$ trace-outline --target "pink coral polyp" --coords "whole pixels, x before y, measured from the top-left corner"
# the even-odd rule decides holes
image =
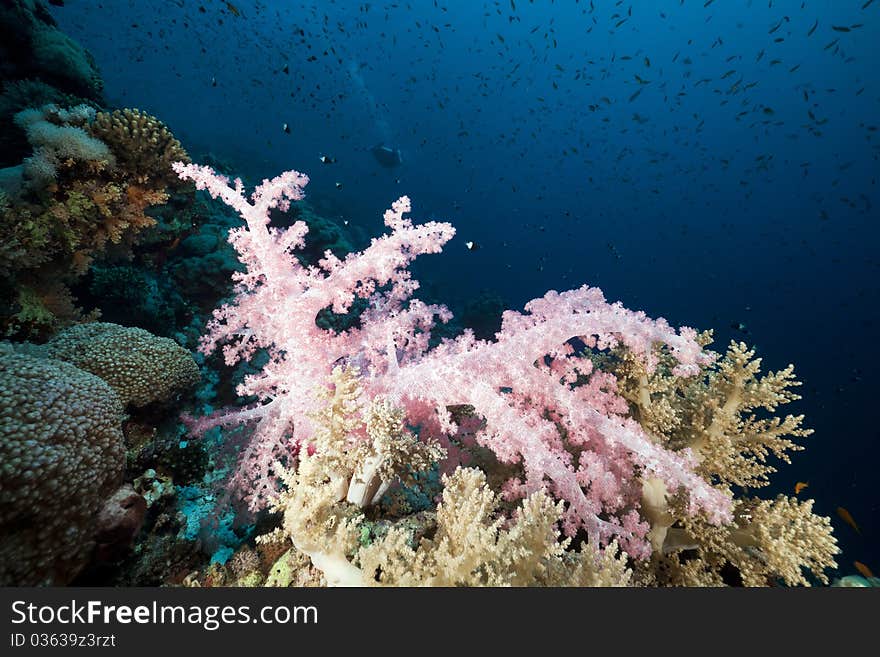
[[[316,393],[341,361],[360,367],[363,388],[369,396],[385,395],[406,410],[408,421],[423,436],[449,444],[451,434],[490,449],[501,462],[520,465],[522,476],[505,484],[506,497],[521,497],[543,488],[565,503],[563,526],[569,536],[584,529],[593,543],[606,544],[616,536],[633,557],[648,554],[647,527],[637,513],[644,473],[662,480],[670,492],[686,491],[691,513],[704,513],[713,523],[730,520],[730,499],[694,473],[689,454],[666,451],[627,415],[627,404],[616,392],[614,376],[597,370],[587,356],[575,354],[570,342],[577,338],[597,350],[623,345],[651,371],[656,365],[655,346],[666,345],[677,361],[676,376],[694,375],[712,359],[699,347],[694,329],[675,330],[666,322],[606,301],[600,289],[585,286],[564,292],[551,291],[526,305],[523,313],[507,311],[494,341],[477,340],[470,332],[429,349],[429,335],[437,320],[449,321],[449,310],[411,298],[418,286],[407,268],[417,255],[440,252],[455,231],[449,223],[431,222],[415,226],[409,218],[410,199],[400,197],[384,215],[391,232],[375,239],[366,249],[340,260],[328,252],[317,266],[304,267],[292,253],[303,246],[308,227],[300,220],[287,229],[269,229],[269,210],[300,198],[308,177],[291,171],[261,185],[248,202],[240,181],[230,182],[207,167],[177,163],[175,171],[239,212],[246,224],[229,236],[247,270],[237,276],[236,299],[216,311],[201,345],[207,353],[222,343],[227,363],[252,356],[257,349],[267,349],[272,360],[242,385],[238,393],[258,397],[259,406],[199,421],[199,428],[246,422],[255,425],[231,482],[254,510],[265,507],[278,486],[272,464],[278,458],[289,462],[314,430],[308,417],[323,403]],[[345,313],[358,296],[369,301],[358,326],[338,333],[318,327],[314,319],[324,307]],[[447,407],[471,405],[483,423],[464,430],[451,420]]]

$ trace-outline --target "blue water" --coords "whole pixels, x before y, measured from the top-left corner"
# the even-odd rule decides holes
[[[878,358],[878,175],[880,100],[875,43],[880,43],[880,1],[646,0],[628,2],[417,0],[393,2],[299,2],[276,0],[223,2],[218,0],[84,0],[51,10],[62,28],[92,52],[103,75],[110,104],[141,108],[165,120],[195,158],[208,151],[254,179],[294,168],[310,174],[309,199],[326,215],[347,218],[355,241],[380,232],[382,210],[403,193],[412,196],[416,219],[449,219],[459,231],[444,253],[417,264],[428,295],[459,307],[483,289],[499,295],[513,308],[546,291],[589,283],[603,288],[607,297],[679,324],[716,329],[716,349],[740,338],[757,347],[769,370],[795,363],[804,399],[783,410],[804,414],[815,433],[761,495],[791,491],[796,481],[806,481],[819,513],[831,516],[842,547],[841,574],[853,572],[853,559],[880,569],[880,526],[875,472],[880,446],[876,410]],[[379,167],[368,149],[380,141],[401,148],[405,163],[393,171]],[[844,505],[860,525],[860,535],[838,518],[835,508]],[[322,153],[338,160],[330,166],[318,161]]]

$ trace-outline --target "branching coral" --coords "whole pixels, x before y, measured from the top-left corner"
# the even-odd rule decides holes
[[[315,266],[305,266],[293,253],[303,247],[307,227],[299,221],[282,230],[269,226],[269,212],[300,198],[308,178],[294,171],[264,182],[247,200],[241,180],[231,181],[206,167],[177,162],[175,171],[239,212],[246,224],[229,233],[246,271],[236,274],[236,298],[216,311],[200,346],[204,354],[220,347],[229,366],[265,350],[269,362],[237,388],[240,395],[255,397],[255,404],[190,422],[195,434],[217,426],[237,426],[251,433],[229,487],[257,511],[278,495],[279,478],[287,485],[277,504],[285,510],[284,527],[294,543],[333,584],[364,581],[358,562],[356,528],[364,522],[359,509],[375,503],[392,477],[406,471],[383,464],[384,455],[423,466],[433,458],[433,443],[447,449],[446,472],[470,455],[485,471],[444,478],[447,514],[438,510],[432,537],[422,528],[418,542],[399,527],[361,551],[366,561],[421,565],[418,572],[392,568],[369,576],[410,583],[547,583],[552,570],[586,582],[597,575],[585,565],[616,559],[618,546],[638,564],[642,583],[672,583],[675,568],[703,581],[723,582],[721,567],[742,565],[742,579],[751,585],[764,576],[799,585],[804,567],[819,576],[837,550],[827,522],[812,515],[810,505],[734,499],[734,485],[758,486],[774,471],[767,459],[799,448],[789,437],[807,436],[799,416],[759,417],[794,399],[792,367],[759,378],[759,363],[744,345],[734,344],[723,359],[705,350],[709,337],[606,301],[600,290],[587,286],[534,299],[520,312],[507,311],[493,341],[478,340],[469,332],[433,347],[429,336],[437,318],[448,321],[449,310],[410,298],[418,288],[407,267],[418,254],[438,252],[455,232],[447,223],[412,224],[408,197],[400,198],[384,216],[390,232],[342,260],[329,253]],[[336,332],[321,325],[321,313],[348,314],[358,303],[357,321]],[[556,533],[557,520],[565,537],[586,537],[587,551],[574,553]],[[531,565],[523,581],[511,572],[510,549]],[[475,534],[463,537],[455,524],[457,515],[469,513]],[[456,544],[475,548],[458,567]],[[368,437],[370,426],[381,427],[387,442]],[[744,522],[734,511],[758,516],[760,526]],[[331,378],[337,398],[320,392]],[[558,564],[582,563],[577,575]],[[499,520],[501,511],[512,513],[520,522]],[[797,546],[786,552],[783,535]],[[741,544],[746,531],[754,544]]]
[[[90,133],[107,145],[116,156],[119,168],[135,183],[143,185],[149,183],[153,187],[163,187],[176,185],[181,182],[174,174],[171,168],[172,163],[178,161],[189,162],[189,157],[179,141],[172,134],[165,124],[155,117],[136,109],[123,109],[110,112],[99,112],[90,126]]]
[[[538,492],[523,500],[511,522],[498,512],[499,498],[487,485],[484,473],[477,469],[459,468],[450,477],[445,475],[443,497],[436,514],[436,529],[431,538],[422,538],[414,548],[408,531],[394,528],[382,539],[359,551],[358,558],[366,576],[383,585],[414,586],[620,586],[629,585],[630,573],[626,566],[626,554],[618,555],[617,544],[611,543],[597,563],[598,554],[588,547],[576,552],[567,550],[568,540],[561,540],[557,526],[562,508],[543,492]]]
[[[599,372],[588,386],[572,387],[578,374],[593,375],[591,361],[577,357],[568,342],[576,338],[601,349],[624,344],[653,371],[655,344],[668,344],[677,362],[675,375],[695,374],[710,358],[702,352],[691,329],[675,330],[666,323],[606,302],[599,289],[586,287],[562,293],[552,292],[527,304],[525,313],[507,312],[496,342],[475,341],[470,333],[429,350],[429,339],[435,316],[446,321],[451,315],[445,307],[430,306],[410,297],[418,287],[406,267],[418,254],[438,252],[454,233],[451,225],[431,222],[416,227],[408,217],[409,199],[401,197],[384,216],[391,233],[375,240],[367,249],[340,260],[328,252],[317,267],[304,267],[291,252],[302,247],[307,227],[299,221],[283,231],[268,227],[268,211],[302,197],[306,176],[290,171],[258,187],[248,203],[240,180],[231,183],[207,167],[178,163],[174,170],[240,212],[247,225],[229,235],[248,271],[234,277],[239,281],[235,303],[218,308],[200,347],[208,354],[222,341],[227,364],[251,357],[259,347],[269,349],[271,363],[240,385],[239,394],[256,396],[261,403],[239,413],[226,413],[200,422],[192,428],[202,430],[221,424],[254,424],[254,433],[232,481],[255,510],[278,488],[270,464],[277,457],[291,458],[313,431],[308,419],[319,402],[313,393],[339,361],[360,367],[366,393],[372,398],[384,395],[406,411],[407,423],[419,429],[421,437],[445,441],[460,431],[447,410],[451,406],[471,405],[486,422],[474,439],[494,452],[500,462],[521,467],[521,475],[507,483],[507,498],[525,497],[545,487],[565,503],[565,531],[569,536],[584,528],[596,546],[619,536],[625,551],[644,555],[647,526],[638,519],[639,469],[663,480],[672,489],[686,489],[690,512],[703,510],[717,523],[729,517],[729,498],[695,475],[687,452],[674,453],[657,446],[635,421],[625,417],[621,398],[605,389],[610,381]],[[327,306],[337,313],[349,311],[356,298],[368,299],[369,306],[359,317],[360,326],[339,333],[318,327],[315,319]]]
[[[700,376],[682,380],[668,373],[674,361],[668,354],[659,353],[661,365],[650,375],[626,353],[618,352],[614,363],[605,363],[617,376],[619,390],[628,399],[636,416],[664,444],[673,449],[691,449],[698,462],[696,472],[733,496],[733,487],[758,488],[766,486],[775,468],[768,460],[772,456],[789,463],[789,452],[804,449],[791,439],[809,436],[813,430],[802,428],[803,416],[774,416],[779,407],[800,398],[791,388],[801,385],[795,378],[793,366],[761,375],[761,360],[743,343],[731,342],[725,355],[703,371]],[[643,485],[642,510],[652,523],[650,538],[655,549],[654,576],[659,583],[692,585],[722,583],[721,571],[732,566],[746,585],[760,585],[779,579],[790,585],[809,583],[802,571],[809,570],[816,579],[827,582],[823,569],[835,567],[834,556],[839,552],[828,519],[812,514],[812,500],[802,503],[782,495],[771,501],[748,498],[737,499],[732,523],[723,527],[711,526],[698,518],[688,516],[661,482],[648,478]],[[700,335],[700,342],[706,346],[711,340],[711,332]]]
[[[614,363],[607,360],[603,363],[615,374],[619,391],[630,403],[641,424],[675,450],[692,449],[699,463],[698,472],[707,477],[717,477],[726,484],[752,488],[764,486],[775,469],[767,460],[770,455],[789,463],[788,452],[804,449],[789,438],[808,437],[813,431],[802,428],[803,416],[759,417],[760,413],[771,414],[780,406],[801,398],[790,389],[801,384],[795,379],[793,366],[759,376],[761,361],[744,343],[731,342],[725,355],[704,371],[702,376],[684,379],[670,375],[675,361],[667,354],[658,354],[662,365],[649,374],[630,353],[616,351]],[[707,345],[711,340],[711,332],[700,335],[701,344]]]
[[[484,473],[475,469],[459,469],[443,481],[445,488],[431,528],[432,536],[412,545],[413,535],[404,522],[389,529],[382,538],[359,549],[359,528],[364,519],[361,509],[376,501],[376,490],[384,490],[405,464],[412,470],[425,468],[442,456],[441,449],[421,443],[401,430],[402,411],[392,408],[386,400],[374,401],[366,411],[361,405],[362,392],[356,371],[336,368],[331,376],[331,387],[321,393],[327,405],[315,415],[316,433],[296,471],[275,467],[282,473],[287,489],[280,495],[276,506],[284,511],[284,528],[297,551],[308,556],[330,585],[360,585],[375,584],[452,586],[457,585],[625,585],[630,580],[625,558],[613,544],[601,557],[591,549],[567,551],[569,540],[562,540],[557,525],[563,507],[543,492],[534,493],[519,506],[512,522],[499,512],[500,497],[488,487]],[[365,469],[377,473],[377,483],[370,485],[363,475]],[[364,468],[379,453],[384,466]],[[395,450],[381,449],[393,443]]]
[[[682,518],[676,527],[670,529],[663,547],[663,552],[655,557],[653,582],[664,585],[693,586],[712,586],[724,583],[721,573],[732,567],[744,586],[763,586],[781,581],[790,586],[811,585],[805,573],[809,572],[815,579],[828,584],[825,569],[836,568],[835,555],[839,552],[829,519],[812,514],[813,500],[803,501],[780,495],[771,500],[747,499],[737,501],[733,523],[724,527],[714,527],[690,518]]]
[[[435,445],[422,443],[400,427],[401,415],[381,400],[374,402],[364,415],[362,405],[362,391],[356,370],[335,368],[331,375],[329,388],[324,387],[318,394],[326,404],[312,416],[318,430],[301,456],[297,469],[284,469],[277,461],[272,467],[284,480],[287,489],[275,504],[284,511],[284,526],[296,549],[308,555],[330,584],[358,583],[362,575],[345,557],[356,547],[356,525],[360,518],[360,508],[373,502],[389,485],[393,476],[405,467],[416,469],[419,463],[427,467],[443,454]]]

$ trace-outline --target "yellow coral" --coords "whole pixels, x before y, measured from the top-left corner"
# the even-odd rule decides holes
[[[625,554],[618,556],[616,544],[608,547],[601,557],[588,547],[581,552],[566,552],[568,541],[562,541],[557,525],[562,509],[545,493],[539,492],[524,500],[511,523],[497,513],[500,499],[487,485],[485,474],[474,468],[458,468],[451,476],[445,477],[442,501],[437,508],[437,528],[432,538],[422,538],[416,547],[411,546],[411,537],[406,530],[392,528],[384,538],[360,550],[358,557],[365,574],[376,583],[387,585],[416,586],[433,586],[628,585],[630,576]]]
[[[669,450],[691,449],[698,460],[697,472],[733,497],[733,486],[752,488],[766,486],[775,468],[769,460],[771,456],[790,463],[789,453],[804,449],[792,439],[809,436],[813,431],[802,427],[803,415],[775,416],[780,406],[801,398],[791,389],[802,384],[794,378],[793,366],[761,375],[761,360],[744,343],[731,342],[725,355],[694,378],[672,377],[673,358],[666,350],[658,353],[659,366],[650,374],[623,349],[608,364],[618,377],[618,388],[644,428]],[[720,528],[688,515],[680,499],[671,499],[661,480],[646,478],[642,483],[641,515],[652,525],[648,536],[656,553],[649,562],[639,566],[639,579],[645,582],[675,586],[714,586],[723,584],[722,569],[734,567],[745,585],[756,586],[781,580],[790,585],[808,584],[803,571],[810,571],[819,581],[827,581],[823,570],[834,566],[834,555],[838,552],[829,519],[812,514],[812,505],[781,496],[771,501],[735,499],[736,522]],[[698,336],[702,347],[711,343],[710,331]]]
[[[117,168],[135,183],[142,185],[148,183],[158,188],[179,184],[179,179],[172,171],[171,164],[176,161],[190,162],[186,152],[164,123],[155,117],[136,109],[120,109],[111,113],[99,112],[89,127],[91,134],[107,144],[116,157]]]
[[[781,495],[772,500],[747,499],[736,502],[734,523],[725,527],[713,526],[696,518],[682,518],[680,526],[670,530],[664,546],[665,556],[659,560],[665,565],[657,570],[657,583],[668,585],[702,586],[724,584],[719,572],[726,566],[734,566],[744,586],[766,586],[779,580],[790,586],[811,585],[804,573],[808,571],[818,580],[827,584],[829,580],[823,570],[836,567],[835,557],[839,552],[829,519],[812,513],[813,500],[802,501]],[[691,552],[684,564],[679,563],[678,555],[683,549]]]
[[[335,368],[329,386],[323,393],[326,406],[312,417],[316,423],[312,452],[302,453],[296,472],[279,467],[286,489],[279,497],[276,507],[284,512],[283,527],[297,551],[307,556],[330,585],[394,584],[399,585],[499,585],[626,584],[629,580],[625,554],[617,554],[616,545],[600,556],[590,548],[576,552],[567,550],[569,541],[563,540],[557,528],[562,508],[541,491],[523,502],[510,525],[499,511],[500,499],[488,486],[485,473],[475,469],[460,469],[444,480],[443,500],[436,512],[436,532],[412,547],[412,524],[403,521],[369,546],[358,547],[358,530],[365,517],[360,508],[375,501],[381,483],[404,474],[404,463],[414,470],[428,466],[443,453],[437,446],[421,443],[402,427],[403,413],[387,400],[377,397],[364,413],[356,370]],[[362,430],[370,440],[363,440]]]
[[[436,586],[619,585],[716,586],[739,582],[750,587],[771,584],[808,585],[812,578],[826,583],[825,569],[833,568],[838,550],[829,519],[813,514],[813,504],[782,496],[772,500],[734,499],[735,521],[725,526],[715,526],[687,512],[685,495],[671,496],[661,480],[644,477],[641,514],[651,525],[652,558],[628,566],[628,557],[613,544],[600,553],[587,544],[577,551],[559,533],[560,506],[540,490],[515,508],[505,507],[487,471],[460,468],[443,480],[442,501],[436,510],[391,521],[379,518],[369,508],[393,480],[406,477],[406,463],[415,469],[427,467],[442,454],[436,445],[423,445],[405,429],[403,412],[381,396],[364,404],[356,370],[335,369],[324,395],[325,407],[315,415],[314,453],[302,453],[297,471],[283,472],[286,489],[277,502],[284,515],[283,530],[293,543],[293,553],[306,557],[330,585],[432,585]],[[733,497],[733,486],[763,486],[774,469],[768,460],[771,455],[787,461],[789,452],[802,448],[791,439],[810,435],[799,416],[774,416],[780,406],[796,399],[793,367],[761,375],[760,361],[743,343],[731,343],[726,354],[693,378],[673,377],[671,354],[659,352],[657,369],[650,374],[622,349],[602,364],[616,372],[619,392],[629,401],[634,415],[657,442],[672,450],[692,449],[698,461],[697,472]],[[710,333],[699,336],[704,347],[711,339]]]

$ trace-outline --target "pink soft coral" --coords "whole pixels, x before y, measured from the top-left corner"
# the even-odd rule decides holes
[[[644,473],[663,480],[670,492],[685,490],[691,512],[703,511],[715,523],[730,519],[730,500],[694,473],[688,452],[673,453],[658,446],[628,414],[612,376],[596,371],[588,357],[576,354],[571,341],[576,339],[597,350],[623,344],[653,370],[655,345],[666,344],[678,361],[675,374],[692,375],[711,360],[696,343],[694,329],[675,330],[666,323],[606,302],[600,290],[586,286],[562,293],[551,292],[526,304],[525,313],[507,312],[494,342],[476,340],[470,332],[429,349],[429,336],[437,318],[445,322],[452,316],[444,306],[427,305],[410,297],[419,286],[406,268],[417,255],[438,252],[455,233],[451,224],[432,222],[415,226],[404,215],[410,211],[409,198],[401,197],[384,216],[391,233],[373,240],[369,248],[340,260],[328,251],[317,267],[304,267],[292,253],[303,246],[307,228],[301,220],[283,231],[269,227],[269,210],[300,198],[308,177],[291,171],[259,186],[248,203],[239,179],[233,183],[208,168],[178,163],[174,171],[234,208],[247,223],[228,237],[247,269],[237,279],[235,301],[216,310],[200,349],[209,354],[222,342],[227,364],[251,357],[256,349],[267,349],[272,359],[259,373],[247,378],[237,392],[258,397],[256,406],[199,420],[199,431],[220,424],[253,423],[253,433],[231,482],[253,509],[263,508],[275,492],[276,477],[271,464],[278,459],[290,461],[313,431],[308,416],[320,402],[315,393],[340,361],[359,366],[366,395],[387,395],[406,410],[409,422],[425,437],[443,439],[465,429],[457,426],[447,408],[469,404],[486,422],[473,436],[502,462],[522,465],[524,476],[504,485],[508,497],[520,497],[544,487],[566,503],[564,527],[569,536],[583,528],[596,545],[618,535],[632,556],[644,556],[649,550],[644,537],[648,528],[637,512]],[[369,300],[358,327],[337,333],[317,326],[317,314],[328,307],[337,313],[347,312],[357,297]]]

